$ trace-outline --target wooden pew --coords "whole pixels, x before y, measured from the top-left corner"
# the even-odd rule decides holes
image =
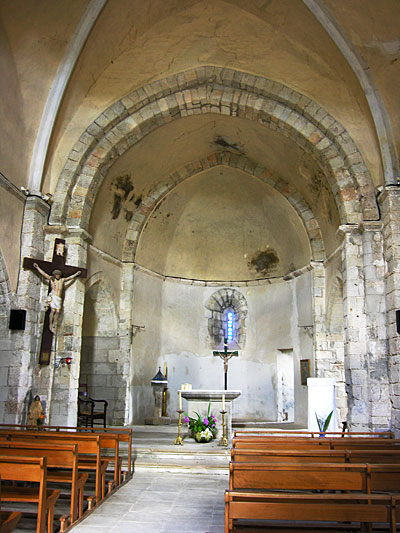
[[[46,457],[14,457],[0,456],[0,475],[3,480],[17,481],[38,482],[39,487],[26,487],[2,486],[1,501],[6,502],[36,503],[38,506],[36,533],[45,533],[46,514],[47,512],[47,526],[48,532],[53,532],[53,527],[54,507],[60,493],[59,489],[47,489],[47,462]]]
[[[119,427],[97,428],[74,426],[53,426],[47,425],[45,426],[41,426],[41,431],[59,431],[80,432],[82,433],[89,432],[93,434],[116,433],[119,435],[119,442],[126,442],[128,445],[128,460],[127,471],[123,476],[129,479],[132,475],[132,428]],[[0,429],[6,428],[15,429],[21,429],[32,430],[31,426],[16,424],[0,424]]]
[[[57,431],[47,431],[42,429],[39,431],[30,429],[22,430],[17,429],[13,430],[0,429],[0,435],[7,434],[31,435],[35,437],[40,434],[41,435],[46,434],[54,436],[56,438],[60,438],[64,437],[65,442],[69,441],[74,438],[74,436],[85,438],[92,438],[99,435],[101,439],[101,448],[108,450],[112,450],[112,455],[108,456],[102,455],[100,459],[108,464],[114,464],[114,487],[118,486],[121,482],[121,470],[122,462],[119,456],[119,449],[120,433],[103,432],[87,432],[63,431],[58,429]]]
[[[240,448],[232,448],[231,453],[231,460],[235,462],[250,462],[257,463],[259,462],[272,463],[276,462],[281,463],[285,462],[304,463],[349,463],[400,464],[400,450],[349,450],[345,449],[341,450],[320,449],[300,450],[291,450],[287,449],[281,450],[276,449],[274,450],[266,449],[259,450]]]
[[[257,525],[257,521],[281,521],[289,521],[289,527],[279,531],[292,531],[296,529],[296,522],[315,522],[315,531],[321,532],[320,522],[332,522],[334,527],[340,521],[343,528],[345,522],[360,523],[387,523],[391,533],[396,533],[396,522],[400,522],[400,500],[398,496],[388,495],[332,494],[306,494],[253,493],[238,491],[225,491],[225,533],[233,533],[235,520],[243,520],[250,521],[250,525]],[[258,525],[264,526],[265,530],[268,524],[264,522]]]
[[[315,432],[303,430],[294,430],[296,431],[284,430],[252,429],[245,430],[235,430],[234,437],[259,436],[276,437],[283,436],[304,437],[319,438],[322,434],[328,438],[338,438],[336,437],[345,438],[361,437],[374,438],[394,438],[394,433],[390,431],[376,432]]]
[[[312,491],[323,490],[350,491],[370,494],[377,491],[386,491],[391,492],[400,491],[400,465],[390,464],[381,465],[338,463],[260,463],[230,462],[229,490],[260,490]]]
[[[10,533],[14,530],[18,523],[21,517],[21,512],[5,511],[0,511],[0,533]]]
[[[49,443],[18,442],[0,441],[0,455],[5,456],[24,456],[37,457],[46,456],[47,460],[47,482],[53,482],[71,485],[70,522],[72,525],[83,513],[84,486],[88,476],[88,473],[78,473],[78,446],[75,444],[69,445],[65,445]],[[68,469],[68,471],[52,471],[51,468],[63,469]],[[64,523],[62,529],[66,526]]]
[[[116,433],[119,435],[119,442],[127,442],[128,446],[128,459],[127,472],[123,474],[125,478],[130,478],[132,475],[132,428],[119,427],[97,428],[74,426],[53,426],[47,425],[45,426],[41,426],[41,431],[56,431],[83,432],[81,433],[89,432],[93,434]],[[16,424],[0,424],[0,429],[6,428],[32,430],[31,426]]]
[[[11,533],[15,528],[21,517],[21,512],[7,511],[2,511],[0,508],[0,533]],[[1,502],[1,476],[0,478],[0,504]]]
[[[98,435],[84,435],[73,433],[69,433],[67,437],[63,434],[52,432],[9,430],[0,430],[0,441],[23,442],[30,442],[42,444],[76,444],[78,447],[78,470],[91,470],[95,471],[95,486],[96,502],[98,503],[104,498],[105,492],[105,476],[108,463],[101,459],[101,441],[102,437]]]
[[[358,438],[354,437],[350,439],[345,439],[335,438],[331,439],[327,438],[318,438],[318,439],[306,437],[274,437],[270,438],[261,436],[247,436],[245,437],[237,437],[233,439],[233,448],[262,449],[309,449],[313,448],[328,449],[393,449],[400,449],[400,439],[384,439],[366,438],[362,437]]]

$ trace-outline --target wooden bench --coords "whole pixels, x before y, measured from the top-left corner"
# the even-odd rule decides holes
[[[114,485],[117,486],[122,482],[122,458],[119,457],[119,442],[128,442],[128,467],[127,472],[124,476],[124,480],[132,477],[132,432],[131,428],[101,428],[95,430],[91,428],[62,426],[41,426],[40,432],[57,432],[58,434],[69,435],[76,433],[83,435],[88,434],[102,436],[101,447],[107,450],[112,450],[113,454],[109,456],[102,455],[102,460],[110,463],[114,463]],[[12,425],[0,424],[0,435],[8,426],[12,431],[16,430],[37,431],[26,425]]]
[[[21,518],[21,512],[7,511],[2,511],[0,508],[0,533],[11,533],[15,528]],[[0,478],[0,504],[1,502],[1,476]]]
[[[21,512],[5,511],[0,510],[0,533],[10,533],[14,530],[18,523],[21,518]]]
[[[384,491],[391,492],[400,491],[400,465],[390,464],[385,465],[324,463],[260,463],[230,462],[229,490],[260,490],[312,491],[325,490],[334,491],[351,491],[369,494],[378,491]]]
[[[78,473],[78,447],[76,444],[70,445],[31,442],[27,443],[18,442],[0,441],[0,455],[5,456],[24,456],[37,457],[46,456],[47,460],[47,482],[53,482],[61,484],[67,484],[71,486],[70,493],[70,523],[73,524],[83,513],[84,488],[88,475],[87,473]],[[61,531],[63,531],[66,525],[63,519]]]
[[[2,480],[34,482],[40,483],[38,487],[30,487],[2,486],[1,497],[1,502],[36,503],[38,508],[36,533],[45,533],[46,514],[47,512],[47,526],[48,532],[53,532],[53,527],[54,507],[60,493],[60,489],[47,489],[47,462],[46,457],[14,457],[0,456],[0,475]]]
[[[379,439],[363,437],[359,438],[355,437],[347,439],[335,438],[329,439],[329,438],[291,437],[274,437],[270,438],[263,436],[248,436],[244,437],[235,437],[232,444],[233,448],[260,449],[309,449],[313,448],[326,449],[392,449],[400,449],[400,439]]]
[[[400,450],[346,450],[348,449],[338,450],[313,449],[307,450],[291,450],[287,449],[281,450],[276,449],[274,450],[266,449],[259,450],[240,448],[232,448],[231,453],[231,460],[235,462],[250,462],[257,463],[259,462],[272,463],[276,462],[281,463],[286,462],[309,463],[363,463],[384,464],[389,463],[394,464],[400,464]]]
[[[282,526],[282,521],[289,521],[287,529],[280,529],[280,531],[292,531],[296,529],[295,521],[304,526],[304,522],[313,522],[318,533],[322,530],[320,523],[331,522],[335,531],[337,531],[338,521],[344,530],[346,523],[369,523],[387,523],[391,533],[396,533],[396,522],[400,522],[400,500],[398,496],[378,495],[342,494],[305,494],[252,493],[237,491],[225,491],[225,533],[233,533],[235,521],[240,520],[250,521],[250,525],[262,525],[264,532],[267,528],[267,523],[256,524],[261,521],[279,521]]]
[[[335,438],[339,437],[344,438],[362,437],[371,438],[394,438],[394,433],[390,431],[376,432],[315,432],[303,430],[294,431],[286,430],[278,430],[258,429],[248,430],[236,430],[234,433],[234,437],[258,436],[275,437],[286,436],[319,438],[322,434],[328,438]]]
[[[108,462],[101,459],[101,441],[102,437],[98,435],[84,435],[71,433],[66,436],[64,434],[53,432],[29,431],[17,430],[13,431],[0,430],[0,441],[19,442],[29,442],[43,444],[52,444],[56,445],[63,444],[76,444],[78,447],[78,470],[95,471],[95,491],[96,503],[98,503],[105,497],[105,478]]]

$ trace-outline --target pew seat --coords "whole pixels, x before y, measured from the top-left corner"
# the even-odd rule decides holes
[[[293,532],[298,528],[302,531],[312,531],[318,532],[327,530],[326,525],[330,525],[333,531],[354,531],[354,524],[361,531],[361,525],[379,523],[385,524],[391,533],[397,533],[396,525],[400,520],[400,497],[391,495],[331,494],[319,494],[253,493],[238,491],[225,491],[225,533],[232,533],[236,531],[256,531],[258,527],[260,531],[271,531],[278,527],[280,532]],[[309,525],[305,530],[304,525]]]

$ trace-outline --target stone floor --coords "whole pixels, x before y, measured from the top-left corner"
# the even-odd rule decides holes
[[[144,533],[224,533],[224,492],[228,487],[228,475],[204,474],[188,474],[164,472],[136,472],[130,481],[111,496],[90,515],[83,521],[72,529],[73,533],[105,533],[114,532],[123,533],[127,532]]]

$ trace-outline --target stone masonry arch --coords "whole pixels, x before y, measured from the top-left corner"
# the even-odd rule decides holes
[[[133,216],[125,239],[122,260],[134,262],[139,237],[149,217],[159,203],[181,182],[212,167],[219,166],[226,166],[239,169],[271,186],[285,197],[295,210],[302,221],[308,236],[312,252],[312,260],[319,261],[325,259],[325,249],[319,225],[311,209],[297,190],[282,179],[274,174],[266,168],[244,156],[225,151],[211,153],[208,157],[191,162],[170,175],[151,192],[143,201]]]
[[[52,225],[62,224],[87,230],[92,207],[102,181],[115,160],[149,133],[162,125],[179,118],[197,113],[215,113],[229,116],[246,118],[277,130],[291,139],[314,157],[325,173],[338,206],[342,224],[359,223],[363,220],[378,220],[379,216],[372,181],[361,155],[348,133],[337,121],[315,102],[285,86],[274,81],[230,69],[215,67],[199,67],[155,82],[134,91],[105,110],[85,131],[71,152],[58,182],[50,219]]]
[[[233,309],[235,313],[237,335],[236,333],[236,340],[237,346],[242,350],[246,340],[246,328],[245,323],[248,311],[248,305],[245,297],[237,289],[231,288],[222,288],[212,294],[206,305],[207,313],[210,347],[216,349],[223,341],[224,336],[223,325],[223,314],[226,309]]]

